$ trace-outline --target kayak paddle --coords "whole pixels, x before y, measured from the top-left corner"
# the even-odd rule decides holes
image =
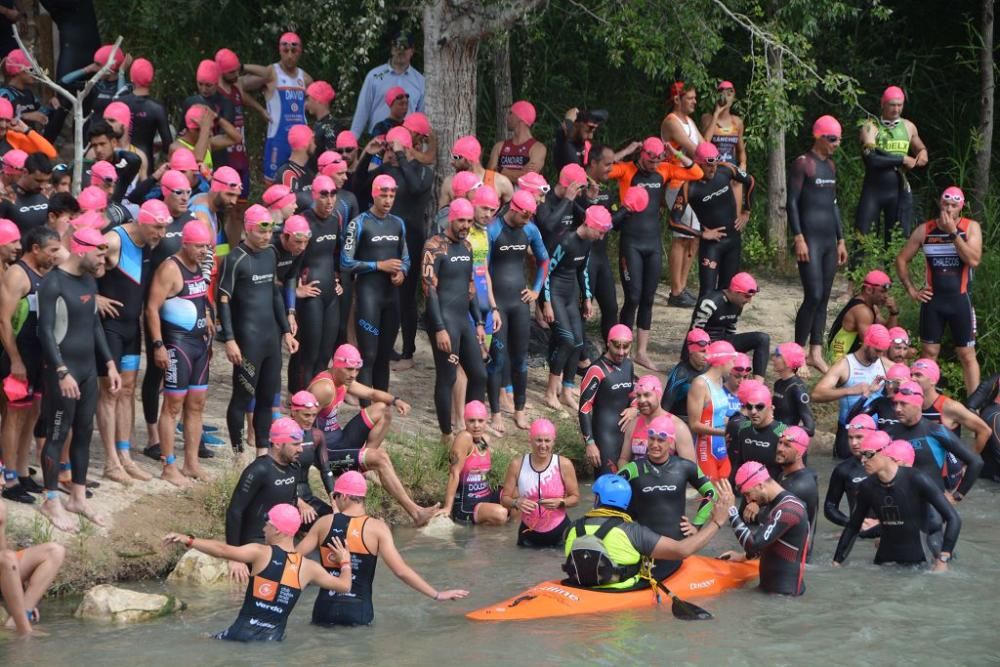
[[[657,580],[656,586],[672,599],[672,605],[671,610],[675,618],[688,621],[701,620],[711,620],[714,618],[712,614],[706,610],[694,604],[681,599],[661,582]]]

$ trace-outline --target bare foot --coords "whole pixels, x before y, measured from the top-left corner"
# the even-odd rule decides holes
[[[412,518],[415,527],[420,527],[425,526],[437,514],[441,507],[440,503],[437,503],[431,507],[418,507],[416,514]]]
[[[414,361],[412,357],[410,358],[402,358],[396,361],[390,363],[390,369],[395,372],[403,372],[412,369],[414,366]]]
[[[110,468],[106,467],[103,474],[104,478],[129,487],[133,482],[132,478],[127,474],[124,468],[120,465],[115,466]]]
[[[543,398],[543,405],[551,409],[561,411],[562,407],[561,402],[560,404],[559,396],[546,393]]]
[[[123,457],[122,466],[127,474],[134,479],[145,482],[152,480],[152,475],[142,469],[129,457]]]
[[[47,517],[53,526],[58,530],[69,533],[74,533],[78,532],[78,527],[76,523],[67,511],[59,499],[51,499],[44,502],[39,509],[40,513]]]
[[[824,359],[820,358],[808,357],[806,362],[808,366],[812,367],[819,371],[820,373],[825,374],[829,370],[829,366],[826,363]]]
[[[650,359],[648,355],[637,355],[632,358],[635,363],[655,372],[660,372],[660,368]]]
[[[178,487],[189,487],[193,483],[173,465],[169,466],[164,466],[161,476],[162,479]]]
[[[71,497],[65,504],[67,511],[78,514],[86,518],[96,525],[101,527],[105,526],[104,519],[101,517],[84,501],[77,503]]]
[[[577,410],[579,407],[579,401],[578,397],[574,401],[573,392],[567,389],[564,389],[559,396],[561,403],[573,410]]]
[[[444,449],[450,450],[455,437],[453,432],[448,434],[442,434],[440,441]]]
[[[530,423],[524,411],[516,411],[514,413],[513,420],[516,426],[520,429],[525,430],[529,430],[530,426]]]
[[[506,391],[501,391],[499,399],[501,412],[513,413],[514,409],[513,394]]]
[[[203,468],[197,467],[186,467],[182,467],[181,472],[186,477],[196,480],[200,480],[205,477],[205,473]]]
[[[501,436],[505,433],[506,429],[504,424],[502,412],[499,412],[492,415],[490,427],[496,435]]]

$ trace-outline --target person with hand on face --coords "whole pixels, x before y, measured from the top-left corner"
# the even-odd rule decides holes
[[[979,223],[961,215],[966,200],[962,191],[954,185],[944,190],[939,201],[940,211],[938,218],[930,220],[919,226],[908,239],[896,260],[896,270],[910,297],[920,303],[920,334],[923,356],[933,360],[939,356],[945,328],[950,329],[956,355],[962,366],[966,391],[971,393],[979,384],[980,370],[975,350],[976,318],[971,298],[971,286],[974,270],[982,260],[983,248],[982,230]],[[927,268],[925,287],[918,289],[910,276],[909,263],[920,249],[924,254]]]
[[[836,167],[831,158],[841,141],[841,125],[833,116],[823,115],[814,122],[812,130],[814,140],[810,151],[793,160],[789,175],[787,206],[789,223],[794,239],[794,248],[803,289],[803,301],[796,316],[795,329],[795,342],[804,348],[808,345],[807,364],[824,373],[829,369],[823,357],[823,336],[825,329],[827,307],[837,267],[847,264],[847,254],[836,191],[837,182]]]
[[[881,270],[872,270],[866,274],[859,294],[851,298],[835,318],[828,335],[828,341],[831,351],[831,359],[834,363],[847,354],[856,351],[860,346],[868,327],[877,322],[888,328],[895,328],[900,311],[889,291],[891,287],[891,278]]]
[[[717,85],[718,96],[711,112],[703,114],[701,118],[701,132],[705,142],[711,142],[718,150],[721,161],[737,167],[745,172],[747,168],[747,154],[744,138],[745,125],[742,118],[732,113],[732,109],[736,95],[735,85],[730,81],[724,80]]]
[[[659,417],[668,417],[673,423],[674,437],[671,443],[671,450],[681,457],[693,462],[697,460],[693,436],[686,422],[661,407],[661,400],[663,392],[659,378],[652,374],[641,376],[634,384],[634,403],[624,412],[622,425],[625,435],[625,440],[630,446],[624,447],[618,461],[619,470],[631,461],[641,461],[646,457],[648,424]]]
[[[566,510],[579,504],[580,495],[573,461],[553,453],[556,437],[556,428],[548,419],[536,419],[531,425],[529,432],[530,451],[512,459],[507,469],[499,503],[512,511],[517,510],[521,515],[517,542],[518,546],[541,548],[562,546],[570,522]]]
[[[531,128],[535,122],[537,115],[534,105],[525,99],[512,104],[507,114],[506,126],[511,132],[511,138],[496,142],[491,152],[487,167],[502,174],[513,182],[527,172],[541,172],[544,166],[547,153],[545,144],[536,140],[532,135]]]

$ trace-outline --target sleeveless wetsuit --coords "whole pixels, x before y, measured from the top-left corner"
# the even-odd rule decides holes
[[[950,329],[955,347],[974,347],[976,335],[976,316],[971,300],[971,286],[974,270],[959,257],[954,240],[937,227],[936,219],[925,222],[926,237],[922,247],[926,262],[926,285],[934,291],[930,301],[920,304],[920,317],[919,328],[921,340],[926,343],[940,344],[946,327]],[[960,218],[957,235],[967,240],[970,219]]]
[[[237,619],[228,629],[215,635],[216,639],[245,642],[252,641],[279,641],[284,639],[286,622],[301,594],[300,571],[303,557],[299,554],[287,552],[279,547],[272,545],[270,558],[266,567],[257,574],[252,575],[246,591],[245,598]]]
[[[848,380],[841,387],[846,388],[861,384],[871,384],[877,376],[886,377],[887,369],[883,360],[880,358],[868,366],[862,364],[856,353],[851,353],[846,356],[848,364]],[[839,398],[838,415],[838,424],[833,453],[835,458],[843,459],[851,457],[845,427],[849,420],[848,416],[860,397],[856,395],[852,395]]]
[[[498,169],[500,172],[507,171],[512,171],[519,172],[511,179],[514,180],[522,173],[530,158],[530,150],[537,142],[535,138],[530,138],[522,144],[516,144],[511,140],[505,140],[502,145],[498,159]]]
[[[351,516],[336,512],[333,517],[330,530],[319,548],[321,563],[331,574],[339,575],[340,569],[333,552],[325,545],[334,537],[340,537],[351,554],[352,585],[349,594],[321,589],[315,601],[312,614],[312,623],[323,626],[345,625],[350,626],[371,624],[374,619],[372,596],[374,579],[377,563],[377,555],[370,552],[364,542],[364,530],[369,517],[365,515]]]
[[[491,489],[487,476],[491,467],[491,454],[488,446],[481,449],[474,441],[472,450],[464,462],[454,500],[452,512],[452,520],[470,523],[476,523],[476,508],[481,503],[499,503],[499,489]]]
[[[876,314],[875,310],[859,297],[852,297],[838,314],[830,328],[828,339],[831,355],[831,363],[835,363],[848,354],[854,352],[862,346],[858,331],[848,331],[843,328],[843,323],[846,316],[856,306],[863,305],[870,311],[874,322]]]
[[[348,470],[365,470],[364,463],[367,439],[374,424],[369,418],[367,411],[363,409],[342,427],[339,422],[338,409],[343,403],[347,393],[346,385],[337,386],[329,371],[323,371],[310,381],[310,387],[319,380],[329,380],[334,386],[334,397],[330,404],[320,409],[314,425],[323,432],[327,451],[327,458],[330,468],[339,474]]]
[[[177,294],[167,299],[161,308],[162,334],[164,344],[168,357],[168,366],[164,376],[164,392],[175,395],[185,395],[189,392],[206,392],[208,388],[210,352],[209,345],[210,338],[206,321],[208,285],[200,270],[190,271],[175,255],[167,259],[176,264],[182,276],[182,288]]]
[[[43,277],[30,268],[23,260],[18,260],[6,270],[22,270],[28,279],[29,287],[28,293],[18,301],[11,323],[18,352],[25,367],[28,385],[27,394],[23,399],[16,401],[7,400],[8,408],[23,409],[31,407],[35,399],[42,397],[42,348],[38,331],[38,289]],[[0,378],[10,375],[10,359],[5,350],[0,357]],[[11,470],[14,462],[10,462]]]
[[[139,368],[141,347],[141,336],[140,321],[144,307],[144,299],[151,275],[149,270],[151,250],[148,246],[140,246],[132,238],[125,227],[115,227],[111,230],[120,237],[120,254],[116,266],[108,270],[98,281],[99,291],[102,296],[122,303],[115,318],[103,320],[107,341],[119,372],[137,372]],[[106,375],[106,368],[99,372],[101,376]]]
[[[909,130],[902,118],[894,121],[880,120],[877,125],[875,148],[864,149],[862,155],[865,166],[865,172],[856,215],[856,226],[861,235],[867,235],[882,217],[885,244],[888,245],[893,228],[899,223],[904,238],[908,238],[911,232],[912,206],[912,195],[905,173],[902,169],[903,159],[909,154],[910,142]]]
[[[698,465],[709,479],[718,479],[729,478],[731,471],[731,461],[724,435],[698,435],[695,446]],[[709,392],[700,415],[689,415],[690,420],[697,418],[700,424],[717,429],[724,429],[728,420],[729,401],[722,382],[715,383],[706,375],[702,375]]]

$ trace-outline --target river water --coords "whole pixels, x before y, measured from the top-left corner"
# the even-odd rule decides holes
[[[980,481],[960,507],[963,529],[951,571],[942,575],[872,565],[873,544],[859,539],[845,568],[833,569],[829,564],[840,529],[821,518],[813,560],[806,573],[807,593],[799,599],[776,598],[748,589],[696,601],[715,615],[714,622],[684,622],[674,619],[667,607],[530,622],[483,623],[466,620],[462,614],[508,597],[540,580],[559,577],[560,554],[517,549],[513,529],[457,528],[449,538],[432,537],[411,529],[395,529],[395,538],[404,558],[434,586],[470,588],[469,600],[436,604],[400,582],[381,564],[375,582],[376,623],[368,628],[319,629],[308,624],[315,590],[305,591],[289,623],[286,642],[250,645],[210,640],[206,635],[226,628],[235,619],[244,591],[168,588],[190,605],[184,612],[146,624],[118,627],[73,619],[74,600],[42,603],[43,629],[52,636],[19,643],[0,637],[0,665],[302,665],[413,665],[441,667],[452,665],[632,665],[668,662],[672,665],[810,665],[814,664],[875,665],[1000,664],[996,605],[1000,596],[1000,533],[995,529],[1000,486]],[[717,553],[735,544],[728,527],[710,546],[707,553]],[[831,467],[825,455],[812,462],[825,481]],[[145,582],[132,587],[157,592],[169,590],[163,583]]]

